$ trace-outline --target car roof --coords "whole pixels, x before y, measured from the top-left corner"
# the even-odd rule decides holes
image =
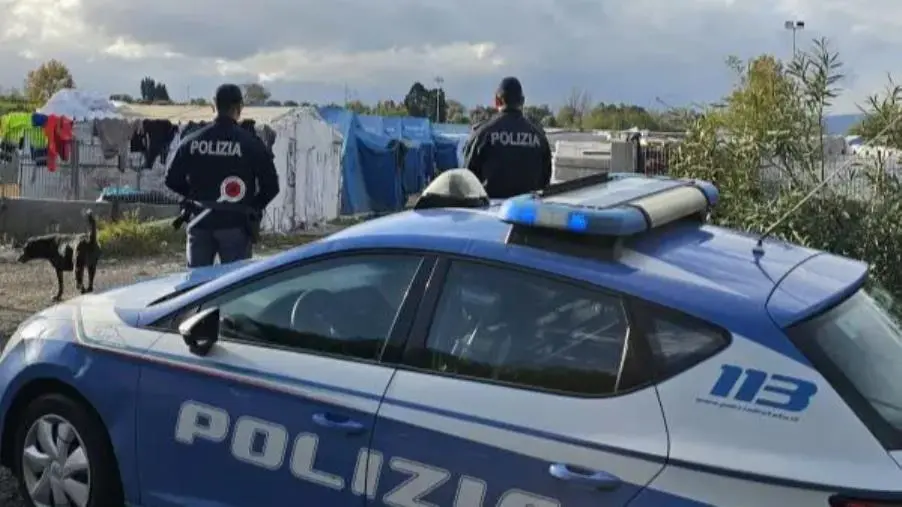
[[[777,241],[767,241],[765,256],[756,256],[753,252],[757,237],[716,226],[685,222],[654,230],[630,239],[621,256],[607,260],[577,257],[504,242],[511,226],[499,220],[494,206],[488,209],[447,208],[407,211],[372,220],[349,228],[325,239],[337,249],[392,247],[435,251],[513,264],[583,281],[669,307],[719,325],[738,333],[760,333],[762,323],[774,328],[766,308],[769,297],[777,283],[798,264],[820,253],[814,250]]]
[[[678,222],[628,238],[621,253],[608,259],[577,256],[505,242],[511,226],[498,218],[498,204],[484,209],[442,208],[406,211],[367,221],[317,241],[281,253],[230,272],[213,280],[202,279],[200,287],[140,310],[139,322],[152,322],[184,306],[241,280],[286,265],[323,255],[351,251],[394,249],[434,252],[532,269],[580,281],[674,309],[717,325],[803,364],[808,362],[779,330],[843,299],[862,282],[868,265],[814,250],[774,240],[765,241],[763,255],[755,255],[756,237],[732,230],[688,221]],[[824,262],[807,262],[827,257]]]

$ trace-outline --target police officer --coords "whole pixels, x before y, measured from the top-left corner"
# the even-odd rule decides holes
[[[217,115],[214,121],[192,132],[183,139],[169,161],[164,184],[185,199],[198,202],[204,207],[187,224],[187,262],[189,267],[211,266],[218,254],[221,264],[251,258],[252,248],[263,211],[279,192],[278,178],[273,159],[263,142],[252,133],[237,125],[244,104],[241,89],[235,84],[224,84],[217,89],[215,99]]]
[[[520,81],[514,77],[506,77],[501,82],[496,93],[495,102],[499,114],[475,127],[465,146],[465,166],[476,175],[483,184],[490,198],[505,198],[539,190],[549,185],[551,177],[551,149],[543,129],[525,117],[522,111],[525,99]]]

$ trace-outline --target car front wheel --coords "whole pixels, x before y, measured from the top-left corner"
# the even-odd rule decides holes
[[[79,402],[60,394],[47,394],[34,399],[25,410],[18,422],[14,448],[16,459],[14,464],[20,490],[24,499],[31,507],[104,507],[122,505],[123,501],[115,457],[101,421],[92,411]]]

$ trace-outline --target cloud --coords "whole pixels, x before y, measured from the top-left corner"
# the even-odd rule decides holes
[[[402,96],[414,80],[429,82],[441,74],[449,94],[471,104],[487,102],[501,76],[516,75],[522,78],[529,100],[560,104],[573,86],[589,89],[596,100],[654,106],[658,100],[673,104],[712,101],[728,91],[732,78],[723,63],[726,55],[753,56],[765,52],[788,58],[792,50],[792,34],[783,28],[784,20],[803,19],[807,27],[797,34],[799,47],[806,47],[812,37],[827,36],[846,62],[846,89],[835,109],[842,111],[854,110],[854,104],[882,87],[902,45],[902,4],[896,0],[759,0],[755,2],[732,0],[632,0],[628,2],[600,2],[596,0],[441,0],[387,0],[379,3],[360,0],[265,0],[255,3],[235,0],[0,0],[0,85],[20,85],[26,71],[48,57],[58,58],[70,66],[79,85],[107,93],[136,92],[141,78],[148,75],[167,83],[173,95],[207,96],[222,80],[266,82],[278,98],[317,101],[341,100],[346,87],[361,100]]]

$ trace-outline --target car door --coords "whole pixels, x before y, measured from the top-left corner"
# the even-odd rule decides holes
[[[667,437],[663,417],[642,344],[634,336],[624,301],[618,296],[572,282],[507,267],[457,259],[449,264],[442,287],[432,286],[422,304],[399,370],[391,380],[378,416],[372,447],[382,468],[369,471],[376,478],[367,496],[372,505],[480,507],[624,506],[661,471],[667,454]]]
[[[186,506],[261,507],[303,503],[334,506],[362,506],[364,489],[354,487],[354,479],[365,473],[366,461],[359,465],[358,456],[368,447],[377,409],[395,368],[377,362],[396,334],[405,337],[433,259],[393,252],[334,256],[275,272],[233,287],[184,312],[187,316],[203,308],[218,307],[221,313],[220,338],[207,356],[192,355],[177,333],[166,334],[156,343],[141,374],[137,438],[143,504],[151,507]]]

